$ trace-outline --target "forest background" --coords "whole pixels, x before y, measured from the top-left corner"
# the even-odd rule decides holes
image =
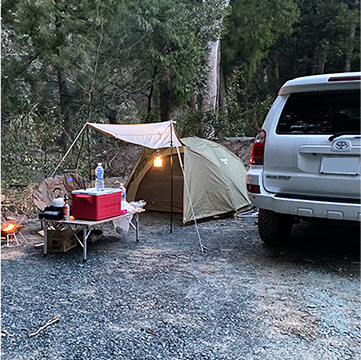
[[[360,15],[359,0],[129,0],[3,0],[2,5],[2,129],[1,164],[3,188],[19,183],[37,182],[49,176],[86,122],[122,124],[176,120],[179,137],[194,135],[211,139],[256,135],[281,85],[290,78],[314,74],[360,70]],[[122,147],[123,143],[92,131],[90,136],[81,138],[58,171],[75,170],[86,177],[90,157],[116,147]]]

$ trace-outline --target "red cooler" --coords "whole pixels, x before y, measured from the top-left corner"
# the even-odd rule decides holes
[[[120,189],[107,188],[97,192],[94,187],[89,189],[72,191],[72,201],[73,205],[71,209],[71,214],[75,219],[94,220],[101,220],[115,216],[121,215],[121,198],[122,190]]]

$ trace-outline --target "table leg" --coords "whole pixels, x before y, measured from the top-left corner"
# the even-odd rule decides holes
[[[47,233],[48,227],[46,221],[44,224],[45,224],[44,229],[44,257],[48,256],[47,255],[47,248],[48,232]]]
[[[83,228],[83,246],[84,244],[83,251],[83,261],[84,263],[87,259],[87,228],[85,225]]]
[[[137,213],[135,214],[136,230],[136,241],[139,242],[139,214]]]

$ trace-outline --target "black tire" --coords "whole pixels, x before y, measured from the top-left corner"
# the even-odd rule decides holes
[[[281,214],[268,210],[263,209],[259,209],[258,220],[258,228],[260,237],[262,241],[270,245],[279,245],[286,242],[289,238],[292,226],[294,222],[294,217],[285,214]]]

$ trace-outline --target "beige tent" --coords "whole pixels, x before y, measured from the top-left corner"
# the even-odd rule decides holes
[[[180,141],[175,130],[175,122],[171,120],[165,122],[145,124],[126,124],[122,125],[89,123],[85,124],[53,172],[52,177],[65,159],[82,133],[88,126],[114,138],[148,147],[144,151],[126,185],[128,189],[127,200],[148,200],[147,209],[178,211],[183,212],[183,221],[186,222],[194,220],[202,252],[204,247],[201,242],[196,220],[248,208],[250,203],[246,195],[245,180],[246,171],[240,159],[224,148],[212,142],[196,138],[187,138]],[[156,173],[152,166],[154,150],[149,149],[156,149],[164,154],[165,164],[163,173]],[[176,151],[177,155],[173,155],[174,161],[169,161],[170,155]],[[182,156],[186,165],[182,170],[183,162]],[[171,187],[173,189],[171,197]]]
[[[184,146],[178,148],[184,167],[186,183],[184,180],[177,153],[173,150],[173,211],[183,213],[183,223],[194,220],[191,205],[193,205],[195,220],[233,212],[248,208],[250,204],[247,196],[245,179],[246,168],[240,159],[224,147],[214,142],[196,137],[180,139]],[[157,151],[145,148],[126,185],[127,191],[127,201],[146,200],[146,210],[171,211],[171,160],[170,162],[172,148],[163,148],[159,152],[163,159],[163,171],[156,170],[153,166],[153,161]],[[191,204],[185,187],[188,186]]]

